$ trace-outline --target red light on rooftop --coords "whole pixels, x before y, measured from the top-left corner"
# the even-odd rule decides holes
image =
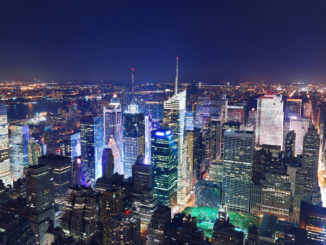
[[[132,66],[131,71],[134,72],[135,70],[134,66],[133,68]]]

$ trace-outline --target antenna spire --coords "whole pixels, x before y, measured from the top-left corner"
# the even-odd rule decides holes
[[[134,98],[134,74],[135,68],[133,67],[131,68],[132,74],[132,101]]]
[[[175,95],[178,94],[178,62],[179,58],[177,55],[176,60],[176,71],[175,86],[175,90],[174,91]]]

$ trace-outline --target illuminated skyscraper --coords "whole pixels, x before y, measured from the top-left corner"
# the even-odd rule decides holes
[[[37,165],[38,163],[38,159],[41,155],[42,157],[42,146],[38,141],[33,138],[31,138],[28,144],[28,157],[29,165]]]
[[[296,135],[295,140],[295,155],[302,154],[303,150],[303,139],[308,130],[308,129],[310,125],[310,119],[308,118],[298,118],[294,117],[296,118],[290,118],[289,129],[294,131]]]
[[[0,177],[5,185],[10,184],[12,184],[12,182],[10,170],[9,147],[8,129],[7,114],[6,108],[5,104],[0,104]]]
[[[81,154],[83,157],[83,162],[86,166],[91,183],[94,187],[96,179],[102,176],[102,153],[104,148],[103,137],[103,118],[100,116],[94,117],[90,116],[81,119]]]
[[[284,119],[282,95],[265,95],[258,98],[257,103],[256,138],[256,145],[275,145],[279,146],[283,149],[283,125]]]
[[[9,129],[10,134],[9,139],[9,151],[11,166],[11,173],[15,181],[20,178],[24,178],[24,169],[27,168],[28,164],[29,164],[28,157],[28,144],[30,136],[29,133],[29,129],[28,125],[21,125],[15,124],[17,125],[11,125]]]
[[[138,111],[138,107],[133,101],[132,104],[128,106],[128,110],[124,114],[123,130],[124,134],[123,140],[124,142],[124,175],[126,179],[132,176],[132,167],[135,163],[138,156],[145,154],[145,131],[144,114]]]
[[[122,161],[123,151],[123,141],[122,122],[123,124],[122,117],[122,113],[120,101],[116,95],[114,95],[110,102],[108,106],[103,108],[104,126],[104,144],[107,145],[112,136],[114,140],[117,148],[121,157],[120,159],[116,157],[116,161],[120,161],[115,163],[115,167],[120,170],[118,174],[123,174],[123,165]]]
[[[165,205],[171,207],[176,204],[177,198],[177,173],[178,171],[177,166],[178,152],[176,140],[173,136],[171,130],[163,129],[159,130],[152,131],[151,146],[151,160],[153,175],[153,184],[154,192],[160,203]]]
[[[302,99],[294,99],[288,98],[287,100],[286,98],[286,103],[285,116],[288,121],[291,118],[297,118],[301,117],[302,113]]]
[[[177,59],[177,70],[175,86],[175,92],[173,96],[166,101],[164,101],[164,112],[163,123],[165,127],[171,129],[174,136],[178,145],[178,169],[177,192],[177,204],[184,204],[187,200],[187,186],[189,186],[189,179],[187,179],[187,169],[189,170],[187,158],[187,149],[185,139],[185,126],[186,104],[186,92],[185,90],[179,93],[178,92],[178,56]]]
[[[150,118],[149,116],[145,116],[145,162],[149,164],[150,164],[151,156],[151,132],[152,130]]]
[[[72,162],[74,158],[80,156],[81,154],[81,149],[80,134],[78,131],[77,133],[73,133],[61,135],[60,140],[59,147],[60,151],[60,155],[68,157],[72,158],[71,159]]]
[[[250,190],[252,166],[253,162],[254,144],[254,133],[249,131],[240,131],[230,132],[226,131],[224,134],[223,177],[222,191],[223,189],[222,203],[226,204],[230,210],[248,213],[249,212]]]

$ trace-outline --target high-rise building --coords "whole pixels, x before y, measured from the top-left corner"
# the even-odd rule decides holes
[[[12,181],[10,168],[9,149],[9,145],[8,128],[7,113],[5,104],[1,103],[3,104],[0,104],[0,178],[3,182],[5,185],[12,184]]]
[[[294,130],[292,130],[288,132],[286,136],[285,145],[285,150],[287,154],[287,156],[294,156],[295,154],[295,146],[296,134]]]
[[[257,103],[257,108],[256,131],[256,145],[276,145],[281,147],[282,150],[283,146],[283,129],[284,117],[282,95],[265,95],[258,98]]]
[[[124,155],[124,175],[126,179],[132,176],[132,167],[135,163],[138,156],[145,154],[145,129],[144,114],[138,111],[138,106],[133,103],[128,106],[128,110],[124,114],[123,129]]]
[[[300,219],[299,224],[301,229],[303,229],[307,231],[307,243],[305,244],[325,244],[326,242],[326,208],[313,205],[303,201],[301,204]]]
[[[94,187],[96,179],[102,176],[102,153],[104,148],[103,137],[103,118],[100,116],[93,117],[89,116],[81,119],[81,153],[83,157],[83,162],[86,166],[92,187],[93,185]]]
[[[288,121],[291,118],[300,118],[302,114],[302,99],[295,99],[287,98],[286,101],[285,112],[285,116]]]
[[[133,191],[132,195],[133,199],[133,205],[134,213],[140,217],[141,226],[141,230],[142,236],[147,235],[148,231],[148,226],[151,220],[152,215],[156,209],[158,204],[157,199],[154,195],[153,185],[152,170],[152,165],[145,164],[145,160],[144,156],[138,156],[136,163],[132,166],[133,186]]]
[[[50,171],[50,176],[53,183],[53,192],[55,200],[55,218],[56,216],[55,225],[60,217],[64,199],[67,191],[71,184],[72,168],[71,157],[66,157],[55,155],[47,155],[39,158],[39,164],[47,165]]]
[[[24,169],[26,169],[29,163],[28,160],[28,144],[30,136],[29,131],[29,126],[27,125],[14,124],[9,127],[9,153],[11,165],[11,173],[15,181],[20,178],[24,178]]]
[[[37,165],[38,163],[38,159],[41,155],[42,157],[42,146],[36,139],[32,138],[31,138],[28,144],[28,157],[29,165]]]
[[[170,129],[161,129],[152,131],[151,146],[151,160],[153,175],[153,184],[154,192],[160,203],[171,207],[176,204],[177,200],[177,168],[178,150],[176,140],[172,133]]]
[[[303,140],[304,136],[307,132],[310,125],[310,119],[308,118],[290,118],[289,129],[291,132],[292,130],[294,131],[296,135],[295,140],[295,156],[300,155],[302,154],[303,150]]]
[[[128,210],[123,213],[120,213],[112,218],[112,244],[122,244],[139,245],[140,243],[140,220],[130,211]]]
[[[145,162],[149,164],[150,164],[151,158],[150,153],[151,155],[151,132],[152,130],[150,118],[149,116],[145,116],[145,120],[144,118],[145,124]]]
[[[73,237],[77,242],[81,242],[84,244],[92,244],[92,240],[97,232],[96,225],[97,199],[96,194],[91,188],[82,186],[80,187],[75,186],[69,188],[66,195],[62,212],[61,221],[61,227],[66,234]]]
[[[72,162],[74,158],[80,156],[81,154],[81,150],[80,133],[78,132],[76,133],[72,133],[64,134],[60,136],[59,151],[60,155],[71,158],[71,160]]]
[[[48,166],[40,164],[37,165],[29,166],[26,173],[26,187],[27,203],[30,210],[29,215],[30,224],[33,231],[35,235],[35,240],[36,244],[43,244],[44,236],[48,228],[49,222],[54,220],[54,203],[53,184]]]
[[[104,126],[104,144],[107,145],[111,137],[113,138],[116,145],[116,148],[118,152],[117,154],[120,155],[120,158],[116,157],[115,158],[117,162],[115,166],[117,169],[119,174],[123,174],[123,164],[122,160],[123,152],[123,141],[122,114],[121,105],[117,95],[114,95],[110,102],[108,106],[103,108]]]
[[[227,132],[224,133],[223,177],[223,181],[222,188],[223,192],[222,203],[226,204],[230,210],[248,213],[249,212],[250,194],[251,174],[252,170],[254,147],[255,137],[253,132],[249,131],[243,131]]]
[[[245,122],[244,121],[244,117],[245,115],[244,110],[244,106],[242,105],[232,105],[228,104],[227,109],[227,120],[230,121],[235,121],[241,123]]]
[[[83,161],[82,157],[75,157],[74,161],[72,163],[72,181],[73,185],[79,186],[83,186],[88,187],[91,185],[88,173],[88,169],[86,167],[83,163]]]
[[[148,236],[149,244],[152,245],[159,245],[164,244],[165,236],[165,232],[169,226],[171,221],[171,209],[168,207],[163,205],[159,205],[153,214],[152,217],[148,230]]]

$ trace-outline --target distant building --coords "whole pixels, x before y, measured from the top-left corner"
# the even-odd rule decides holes
[[[60,155],[71,158],[71,160],[72,162],[74,158],[80,156],[81,154],[81,149],[80,134],[78,131],[77,133],[73,133],[61,135],[60,139],[59,148],[60,151],[59,154]]]
[[[258,98],[257,103],[257,108],[256,131],[256,144],[260,146],[264,144],[272,145],[276,145],[281,147],[282,150],[283,146],[283,125],[284,121],[283,102],[281,95],[265,95]]]
[[[27,167],[26,180],[26,186],[27,204],[30,210],[29,218],[31,227],[35,235],[35,240],[36,244],[43,244],[44,236],[48,228],[49,222],[54,220],[54,203],[53,182],[50,180],[51,176],[49,168],[45,165],[40,164]]]
[[[300,118],[302,114],[302,99],[295,99],[287,98],[286,100],[285,111],[285,115],[287,120],[289,120],[291,118]]]
[[[177,175],[178,155],[177,144],[171,130],[165,129],[152,131],[151,144],[152,149],[151,154],[151,160],[153,175],[153,184],[154,192],[160,203],[171,207],[176,204],[177,198]]]
[[[295,154],[295,145],[296,135],[294,130],[292,130],[288,132],[286,136],[285,145],[285,149],[287,156],[294,156]]]
[[[84,164],[83,163],[83,158],[81,157],[75,157],[74,161],[72,163],[72,181],[73,185],[89,187],[91,184],[89,176],[88,170]]]
[[[42,157],[42,146],[38,141],[33,138],[31,138],[28,144],[28,159],[29,165],[37,165],[38,163],[38,159],[41,155]]]
[[[294,131],[296,136],[295,139],[295,156],[300,155],[303,153],[303,141],[304,137],[307,132],[310,125],[310,119],[308,118],[290,118],[289,128],[290,132],[292,130]]]
[[[168,207],[163,205],[159,205],[153,214],[152,217],[151,221],[148,228],[148,240],[150,245],[159,245],[164,244],[165,237],[165,233],[167,230],[170,224],[171,220],[171,209]]]

